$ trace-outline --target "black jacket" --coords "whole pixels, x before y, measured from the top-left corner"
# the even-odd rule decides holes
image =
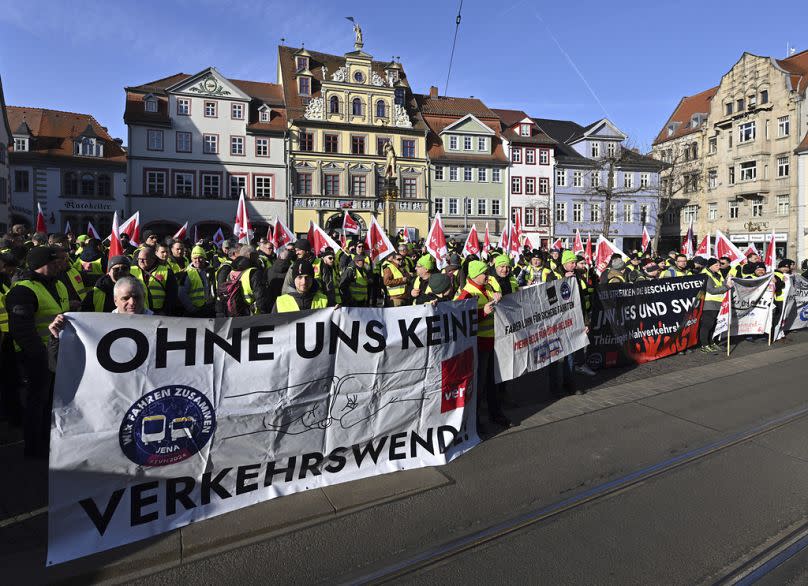
[[[284,259],[277,258],[266,273],[267,293],[267,302],[270,307],[274,307],[277,297],[283,293],[283,285],[288,271],[291,265],[290,259],[288,257]]]
[[[114,284],[110,276],[106,274],[99,278],[95,285],[94,289],[99,289],[104,293],[105,297],[103,311],[108,314],[115,309],[113,292]],[[90,290],[82,302],[81,311],[86,312],[95,312],[93,300],[94,294],[94,290]]]
[[[254,301],[255,305],[260,313],[269,313],[272,306],[268,304],[269,298],[264,273],[262,269],[254,267],[248,258],[244,257],[238,257],[228,266],[224,266],[219,272],[217,279],[217,293],[219,286],[228,281],[231,271],[242,271],[253,268],[253,270],[250,275],[250,284],[253,291]],[[226,316],[226,300],[220,298],[217,294],[216,301],[216,313],[217,317],[222,317]]]

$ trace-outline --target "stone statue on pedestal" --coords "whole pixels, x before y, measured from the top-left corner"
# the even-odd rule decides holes
[[[384,174],[384,178],[392,178],[396,177],[397,169],[396,171],[397,161],[397,157],[392,143],[388,140],[385,144],[383,151],[386,158]]]

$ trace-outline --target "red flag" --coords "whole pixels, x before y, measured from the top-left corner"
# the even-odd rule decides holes
[[[242,187],[238,202],[236,218],[234,225],[233,233],[240,243],[245,243],[249,244],[253,234],[247,211],[245,197],[245,191]]]
[[[715,255],[719,258],[725,256],[729,258],[732,265],[746,261],[746,257],[741,252],[720,230],[716,230],[715,241]]]
[[[515,224],[512,228],[510,232],[510,238],[508,254],[514,258],[518,258],[521,249],[520,242],[520,230],[518,225],[519,223],[519,215],[517,215]]]
[[[218,247],[221,248],[225,240],[226,240],[223,234],[221,227],[217,229],[217,230],[212,239],[213,243]]]
[[[175,234],[174,233],[173,240],[183,240],[186,238],[188,226],[188,222],[186,220],[186,222]]]
[[[584,253],[584,248],[580,234],[579,230],[577,228],[573,244],[572,252],[576,254],[576,255]]]
[[[510,221],[504,228],[500,236],[499,244],[499,248],[505,253],[509,252],[510,236]]]
[[[491,242],[488,223],[486,221],[486,227],[483,245],[482,252],[487,258],[489,252],[491,248]]]
[[[277,217],[273,228],[272,243],[276,250],[283,246],[295,242],[295,234],[281,221],[279,217]]]
[[[531,250],[534,248],[533,245],[528,236],[525,236],[524,245],[526,247]]]
[[[480,246],[476,226],[472,224],[472,227],[468,235],[464,247],[462,257],[466,257],[470,255],[480,255]]]
[[[448,256],[448,251],[442,222],[440,217],[440,213],[437,213],[427,236],[425,246],[427,250],[436,260],[438,269],[442,269],[448,264],[446,260]]]
[[[693,246],[694,235],[693,230],[693,224],[692,219],[686,235],[682,243],[681,249],[681,253],[686,255],[689,258],[693,257],[694,253]]]
[[[597,241],[595,253],[595,267],[598,272],[602,272],[602,267],[608,264],[613,254],[619,254],[623,257],[627,256],[609,240],[600,235]]]
[[[513,231],[515,235],[515,239],[512,235],[511,241],[517,241],[517,247],[521,239],[522,233],[521,218],[521,214],[519,210],[515,215],[514,227]]]
[[[592,245],[591,236],[589,232],[586,244],[584,256],[586,261],[587,265],[591,266],[593,261]]]
[[[125,233],[129,236],[129,242],[138,247],[140,244],[140,230],[139,211],[136,212],[122,224],[118,227],[118,235]]]
[[[559,250],[563,250],[563,244],[561,238],[557,238],[552,244],[551,248]]]
[[[708,258],[711,256],[711,242],[710,235],[711,234],[707,233],[698,246],[695,254],[698,256],[702,256]]]
[[[743,253],[744,257],[748,258],[750,255],[754,254],[760,256],[759,252],[754,244],[755,243],[750,243]]]
[[[95,239],[100,240],[101,240],[99,235],[97,231],[90,221],[88,221],[87,235]]]
[[[38,202],[37,206],[37,210],[36,225],[35,231],[38,233],[47,233],[47,229],[44,215],[40,204]]]
[[[372,262],[376,262],[382,260],[395,251],[395,249],[381,225],[377,222],[376,218],[372,216],[370,225],[366,236],[365,243]]]
[[[776,247],[775,242],[776,240],[774,231],[772,231],[767,244],[765,251],[764,262],[766,266],[766,272],[773,272],[776,267]]]
[[[358,234],[360,233],[360,227],[358,223],[351,217],[347,209],[344,212],[343,224],[342,228],[345,233]]]
[[[336,252],[339,248],[339,245],[318,225],[311,221],[307,237],[312,247],[312,252],[318,256],[323,249],[329,247]]]
[[[123,255],[123,248],[119,234],[119,225],[117,211],[115,211],[113,217],[113,221],[111,234],[109,238],[110,242],[108,254],[108,260],[115,256],[119,256]]]
[[[341,237],[341,248],[344,250],[348,249],[347,248],[347,240],[344,234],[342,234]]]
[[[646,227],[643,225],[642,240],[641,244],[643,253],[650,253],[651,238]]]

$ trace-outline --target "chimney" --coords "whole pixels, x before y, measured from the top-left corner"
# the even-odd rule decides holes
[[[438,97],[438,88],[434,85],[430,87],[429,97],[434,99]]]

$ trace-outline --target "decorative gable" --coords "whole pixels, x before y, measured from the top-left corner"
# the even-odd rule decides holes
[[[458,133],[484,135],[495,135],[495,132],[488,126],[483,123],[472,114],[467,114],[467,115],[455,122],[447,126],[441,131],[441,135],[448,133]]]
[[[206,97],[221,97],[239,99],[249,101],[251,98],[222,75],[213,67],[209,67],[195,75],[169,87],[165,90],[170,94],[179,94],[192,95]]]

